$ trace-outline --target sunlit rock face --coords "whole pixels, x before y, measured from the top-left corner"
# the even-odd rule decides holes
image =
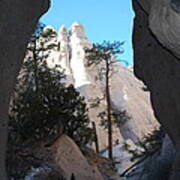
[[[99,149],[101,150],[106,149],[108,145],[107,141],[108,137],[107,132],[101,125],[101,118],[98,117],[99,113],[106,111],[106,102],[104,98],[103,100],[105,89],[105,80],[100,80],[98,77],[99,70],[102,66],[101,65],[95,66],[95,65],[88,67],[86,64],[87,60],[85,57],[85,52],[84,48],[92,48],[92,43],[88,39],[85,33],[83,26],[79,23],[74,23],[71,27],[69,33],[64,25],[60,28],[57,39],[58,47],[54,52],[53,56],[54,60],[54,65],[57,64],[61,65],[64,69],[67,76],[72,78],[74,80],[71,81],[80,94],[85,97],[86,102],[89,109],[89,114],[90,120],[95,122],[96,126],[99,143]],[[132,70],[134,68],[129,69],[123,66],[118,62],[112,67],[114,72],[111,78],[110,83],[111,101],[113,110],[117,112],[125,110],[127,111],[127,115],[130,116],[130,120],[123,124],[114,125],[113,130],[113,143],[119,142],[121,143],[129,139],[133,140],[136,144],[143,136],[149,133],[154,129],[158,127],[158,124],[154,116],[149,99],[149,93],[142,90],[144,86],[141,82],[134,77]],[[98,107],[94,108],[91,108],[91,105],[96,98],[102,99]]]
[[[138,142],[138,140],[142,138],[145,134],[149,133],[153,130],[151,129],[155,129],[158,127],[158,123],[157,123],[152,110],[150,100],[149,92],[146,92],[142,89],[146,86],[142,83],[134,76],[133,72],[119,63],[118,62],[114,65],[114,69],[115,73],[112,75],[111,80],[111,99],[115,110],[126,110],[128,115],[132,118],[125,123],[119,125],[119,127],[121,134],[125,140],[130,139],[134,140],[134,142]]]
[[[64,71],[65,75],[69,75],[71,73],[70,66],[70,52],[68,36],[68,32],[65,26],[66,25],[62,25],[58,33],[52,28],[48,26],[44,28],[43,33],[49,33],[49,31],[55,31],[57,35],[49,40],[47,44],[46,42],[46,47],[49,45],[54,45],[54,47],[48,50],[48,60],[47,62],[49,67],[53,68],[56,65],[60,66]]]
[[[103,178],[99,170],[96,165],[93,165],[89,164],[87,160],[84,156],[79,148],[74,142],[72,139],[65,135],[63,135],[59,138],[58,138],[50,148],[52,152],[53,156],[53,158],[55,161],[59,169],[63,169],[62,170],[64,173],[65,178],[68,180],[72,179],[71,177],[73,172],[76,179],[79,180],[103,180]]]
[[[58,35],[58,47],[59,55],[58,62],[57,62],[64,70],[66,75],[69,75],[71,73],[70,66],[70,51],[68,37],[68,32],[64,24],[60,29]]]
[[[111,99],[112,106],[114,111],[118,113],[120,111],[126,110],[129,117],[130,115],[130,119],[125,122],[127,123],[120,123],[118,126],[114,125],[113,128],[113,136],[114,144],[119,141],[121,143],[129,139],[133,140],[136,144],[146,133],[146,135],[152,132],[152,130],[158,128],[158,123],[155,118],[151,106],[150,100],[149,93],[142,90],[144,88],[144,84],[135,78],[132,71],[127,68],[122,66],[118,61],[113,68],[115,73],[111,77],[110,83],[111,83],[110,87]],[[90,80],[91,84],[83,86],[77,89],[80,93],[80,94],[84,96],[89,107],[90,107],[92,100],[98,97],[102,99],[104,95],[105,86],[105,82],[96,78],[99,69],[95,66],[91,67],[86,67],[87,76],[92,78]],[[98,116],[99,112],[106,111],[106,103],[104,98],[97,108],[89,108],[89,114],[92,121],[95,121],[97,128],[97,132],[99,139],[100,149],[103,149],[107,147],[107,132],[100,125],[102,120]]]
[[[71,67],[75,82],[75,86],[76,88],[87,84],[90,84],[90,82],[87,77],[87,74],[85,68],[85,52],[84,48],[91,48],[92,46],[92,45],[86,36],[83,26],[79,23],[74,23],[71,27],[71,35],[70,40],[71,52],[72,58],[71,56],[71,61],[70,63]]]

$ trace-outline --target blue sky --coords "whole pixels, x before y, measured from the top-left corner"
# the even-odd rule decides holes
[[[77,21],[81,23],[85,27],[86,33],[89,38],[92,42],[102,42],[103,40],[118,41],[125,41],[124,49],[125,53],[120,56],[121,59],[125,60],[131,64],[132,64],[132,50],[131,39],[133,19],[133,13],[131,5],[131,0],[73,0],[53,0],[50,10],[42,17],[41,21],[46,24],[52,26],[57,29],[64,23],[69,28],[73,22]]]

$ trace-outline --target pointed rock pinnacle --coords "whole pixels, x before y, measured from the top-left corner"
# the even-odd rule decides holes
[[[59,30],[58,35],[58,41],[63,41],[61,40],[68,41],[68,33],[67,29],[65,25],[62,25]]]

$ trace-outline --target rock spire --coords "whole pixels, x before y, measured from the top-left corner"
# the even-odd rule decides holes
[[[59,63],[64,70],[66,75],[69,75],[71,73],[70,66],[70,52],[69,43],[68,36],[68,32],[65,26],[66,25],[62,25],[58,33],[58,44],[59,60],[58,58]]]
[[[85,52],[84,48],[91,48],[92,44],[88,39],[86,35],[85,31],[83,27],[80,23],[76,22],[72,24],[72,25],[69,32],[68,31],[65,26],[66,25],[62,25],[59,31],[57,36],[57,40],[58,48],[51,53],[48,60],[48,63],[50,67],[54,67],[56,65],[60,65],[64,70],[66,76],[72,76],[74,82],[75,88],[78,88],[84,85],[90,84],[90,82],[88,79],[85,67]]]
[[[91,48],[92,46],[85,33],[85,31],[82,25],[81,24],[76,22],[71,27],[71,32],[70,43],[72,55],[70,64],[73,74],[75,82],[75,88],[80,87],[84,85],[90,84],[90,81],[88,80],[84,62],[85,62],[85,52],[84,48]]]

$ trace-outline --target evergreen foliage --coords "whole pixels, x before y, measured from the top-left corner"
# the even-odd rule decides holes
[[[130,117],[126,110],[119,110],[117,111],[116,109],[116,112],[112,110],[111,117],[112,115],[112,124],[116,125],[118,128],[123,125],[128,121],[131,119],[131,115]],[[100,112],[98,116],[101,120],[101,121],[100,125],[105,129],[109,128],[108,127],[108,125],[107,112],[105,111],[101,111],[103,112]]]
[[[105,41],[101,44],[93,44],[93,47],[90,49],[85,49],[86,53],[86,56],[88,60],[87,62],[87,66],[98,65],[100,65],[99,72],[99,80],[104,80],[105,82],[105,98],[107,106],[106,110],[99,114],[99,116],[102,120],[102,125],[106,126],[108,130],[108,148],[109,150],[108,155],[110,159],[113,159],[113,155],[112,146],[113,148],[112,126],[113,122],[112,117],[112,107],[111,102],[110,83],[110,77],[112,76],[113,70],[113,64],[117,62],[117,55],[123,53],[122,46],[125,43],[116,41],[114,42]],[[97,104],[93,104],[94,107]],[[97,105],[99,102],[98,100]]]
[[[10,109],[10,121],[9,125],[10,129],[10,139],[14,142],[24,143],[27,142],[35,142],[39,140],[44,140],[48,141],[64,133],[70,136],[78,145],[90,143],[93,137],[93,132],[89,125],[89,119],[87,113],[88,110],[83,97],[76,91],[72,85],[66,86],[65,83],[65,76],[58,66],[54,68],[49,68],[46,63],[47,54],[46,52],[52,48],[54,48],[54,44],[48,43],[48,48],[44,49],[45,45],[44,45],[50,37],[54,37],[54,32],[46,31],[46,37],[40,26],[40,30],[38,29],[34,35],[28,47],[28,53],[31,54],[25,62],[23,66],[23,75],[19,76],[18,83],[15,89],[16,96],[13,99],[12,105]],[[37,40],[34,41],[34,36]]]
[[[35,141],[54,137],[62,133],[65,133],[75,140],[79,144],[84,144],[88,143],[91,138],[92,134],[92,130],[88,127],[89,123],[89,119],[87,115],[87,111],[86,104],[84,100],[74,88],[72,85],[66,87],[62,80],[64,75],[57,70],[48,68],[46,64],[44,63],[38,67],[38,92],[36,92],[36,88],[32,85],[34,80],[32,75],[29,81],[29,84],[25,91],[19,93],[17,88],[16,90],[18,97],[14,101],[11,109],[10,124],[11,129],[13,133],[13,139],[16,138],[15,141],[25,142],[26,141]],[[25,65],[30,73],[33,68],[31,62],[26,62]],[[16,134],[14,137],[14,133]]]

